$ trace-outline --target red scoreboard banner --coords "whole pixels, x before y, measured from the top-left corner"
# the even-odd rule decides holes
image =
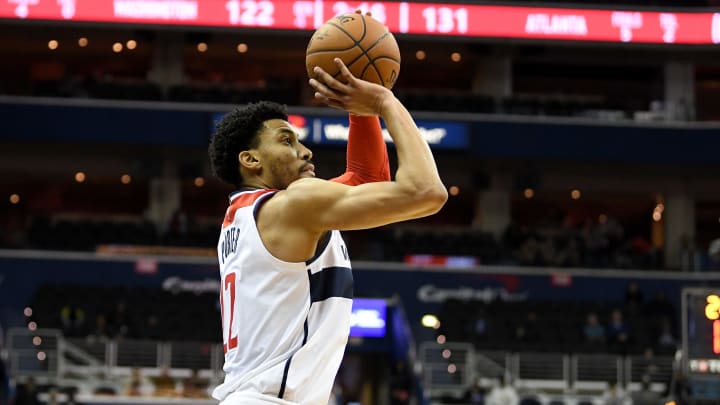
[[[394,33],[467,37],[615,42],[635,43],[712,45],[720,43],[720,13],[700,12],[671,12],[499,6],[484,5],[395,2],[359,2],[316,0],[0,0],[0,19],[114,23],[281,29],[294,30],[314,30],[331,17],[358,9],[370,12]]]

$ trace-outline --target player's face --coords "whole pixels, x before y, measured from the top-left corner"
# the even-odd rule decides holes
[[[311,161],[312,151],[299,142],[297,131],[286,121],[279,119],[265,120],[264,127],[260,135],[260,144],[258,148],[262,158],[262,176],[269,186],[278,189],[285,189],[294,181],[306,177],[315,177],[314,166]]]

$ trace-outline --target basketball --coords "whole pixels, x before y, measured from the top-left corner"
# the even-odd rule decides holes
[[[350,13],[337,16],[329,20],[316,30],[309,42],[306,52],[306,66],[309,77],[315,77],[313,70],[314,66],[319,66],[335,78],[339,77],[340,71],[333,60],[337,57],[342,60],[354,76],[390,88],[395,84],[399,73],[401,59],[398,45],[394,37],[382,23],[369,16],[356,13]]]

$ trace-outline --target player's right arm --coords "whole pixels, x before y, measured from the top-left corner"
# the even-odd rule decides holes
[[[316,179],[301,179],[291,184],[288,189],[274,197],[274,204],[283,205],[288,209],[273,210],[281,215],[279,219],[292,227],[296,226],[318,232],[333,229],[347,230],[369,228],[430,215],[439,211],[447,200],[447,192],[440,178],[433,156],[427,143],[422,137],[411,115],[389,89],[354,77],[341,61],[336,59],[346,85],[320,69],[317,73],[317,78],[310,81],[316,92],[316,97],[332,107],[339,108],[357,115],[381,115],[395,144],[398,157],[398,167],[394,181],[368,183],[353,187],[342,184]]]

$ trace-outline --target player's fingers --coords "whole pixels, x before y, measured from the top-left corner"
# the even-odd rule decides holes
[[[355,77],[350,71],[340,58],[335,58],[334,60],[336,64],[339,68],[340,70],[340,74],[344,80],[348,85],[343,85],[346,89],[349,84],[350,85],[353,85],[356,79]]]
[[[343,84],[321,68],[316,66],[313,71],[316,75],[316,79],[328,88],[340,92],[347,92],[348,89],[346,85]]]
[[[314,95],[316,99],[329,106],[335,108],[339,109],[343,109],[343,104],[337,100],[335,99],[329,98],[317,91]]]
[[[327,86],[321,82],[315,79],[310,79],[309,84],[315,89],[317,93],[322,95],[328,98],[337,98],[338,94]]]

